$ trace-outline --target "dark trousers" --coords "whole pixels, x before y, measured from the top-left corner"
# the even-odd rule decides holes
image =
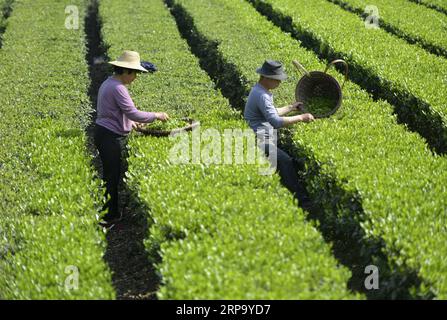
[[[106,185],[106,192],[105,194],[108,199],[104,206],[103,210],[107,211],[105,218],[107,220],[118,218],[121,216],[119,209],[119,189],[126,169],[127,157],[127,137],[115,133],[101,126],[96,124],[95,127],[94,141],[99,153],[102,164],[103,172],[103,179]]]
[[[276,152],[276,169],[281,179],[281,183],[289,189],[293,193],[296,198],[302,198],[308,196],[306,191],[300,182],[298,177],[297,170],[304,170],[304,163],[301,162],[293,158],[279,147],[272,143],[264,143],[260,145],[266,156],[272,155],[274,158]]]

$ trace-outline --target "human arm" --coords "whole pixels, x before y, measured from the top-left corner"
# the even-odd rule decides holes
[[[158,120],[164,122],[170,119],[167,113],[161,112],[154,112],[156,120]],[[145,123],[137,122],[133,121],[132,126],[133,129],[137,129],[142,127],[146,124]]]
[[[122,111],[128,118],[136,123],[148,123],[152,122],[156,120],[166,121],[169,117],[166,113],[158,112],[151,112],[139,111],[135,106],[125,86],[117,86],[114,92],[114,97],[117,104]]]
[[[261,95],[258,99],[258,107],[266,121],[268,121],[272,126],[274,129],[281,128],[283,125],[283,119],[279,114],[277,109],[274,105],[271,97],[267,95]]]
[[[307,113],[303,114],[294,116],[286,117],[282,117],[283,121],[283,126],[285,127],[290,126],[298,122],[310,122],[314,120],[314,119],[313,115],[309,113]]]
[[[291,112],[299,111],[303,111],[303,103],[301,102],[296,102],[291,105],[286,106],[281,108],[277,108],[277,112],[279,116],[283,116]]]
[[[276,129],[278,128],[290,126],[298,122],[309,122],[314,120],[314,117],[309,113],[293,116],[285,117],[280,115],[277,108],[274,107],[271,97],[264,95],[260,96],[260,102],[259,106],[262,113],[267,121]],[[297,102],[293,104],[279,109],[288,110],[293,111],[302,108],[302,102]]]

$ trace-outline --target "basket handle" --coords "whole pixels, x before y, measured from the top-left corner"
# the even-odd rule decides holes
[[[349,67],[345,60],[339,59],[338,59],[329,63],[326,68],[324,72],[324,73],[328,73],[327,72],[331,66],[336,65],[334,64],[340,63],[344,64],[345,68],[345,78],[343,83],[341,87],[343,89],[344,86],[346,81],[348,80]]]
[[[292,62],[297,69],[303,74],[307,76],[310,76],[310,74],[297,60],[293,60]]]

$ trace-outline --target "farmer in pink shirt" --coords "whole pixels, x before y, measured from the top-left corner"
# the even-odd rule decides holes
[[[149,123],[157,120],[164,121],[168,121],[168,114],[161,112],[147,112],[139,111],[135,106],[129,94],[126,86],[132,83],[136,78],[138,73],[145,72],[149,72],[141,66],[140,57],[137,52],[129,51],[125,51],[116,61],[110,62],[114,67],[114,74],[102,83],[98,93],[97,108],[97,115],[94,138],[95,144],[99,152],[103,168],[103,178],[106,183],[106,196],[110,197],[103,208],[108,210],[104,220],[109,222],[121,218],[118,199],[119,186],[122,180],[125,168],[127,136],[131,130],[141,123]]]

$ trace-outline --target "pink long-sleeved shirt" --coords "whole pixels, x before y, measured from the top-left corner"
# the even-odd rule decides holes
[[[155,114],[152,112],[146,112],[137,110],[124,84],[110,76],[106,81],[103,82],[99,90],[97,104],[97,116],[96,123],[120,135],[126,135],[131,131],[133,122],[149,123],[155,121]]]

